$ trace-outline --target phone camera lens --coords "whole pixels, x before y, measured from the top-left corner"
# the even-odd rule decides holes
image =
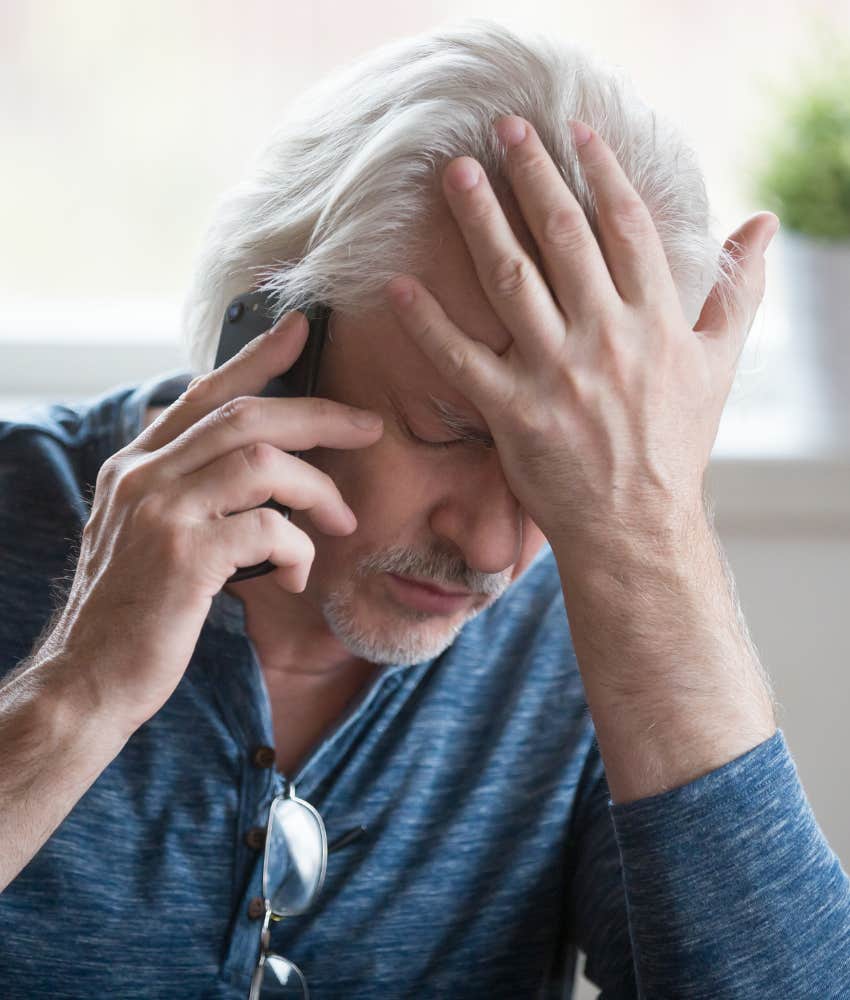
[[[235,302],[228,307],[227,314],[228,320],[233,323],[239,320],[244,311],[244,306],[242,302]]]

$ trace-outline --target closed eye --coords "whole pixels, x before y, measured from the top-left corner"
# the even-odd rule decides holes
[[[478,434],[463,435],[463,430],[459,431],[460,437],[444,441],[430,441],[420,437],[412,431],[399,405],[393,396],[388,394],[388,398],[394,413],[397,424],[406,437],[417,444],[431,448],[444,450],[459,445],[475,445],[482,446],[487,450],[495,449],[495,443],[489,436]]]
[[[471,445],[482,446],[488,450],[493,448],[494,444],[484,442],[477,438],[472,437],[451,439],[447,441],[431,441],[421,438],[412,431],[405,421],[403,426],[407,436],[417,443],[428,447],[440,449],[446,449],[460,445]]]
[[[409,427],[406,428],[407,433],[412,440],[429,447],[435,448],[446,449],[456,445],[460,445],[470,443],[468,440],[463,438],[437,442],[425,440],[420,437],[411,431]]]

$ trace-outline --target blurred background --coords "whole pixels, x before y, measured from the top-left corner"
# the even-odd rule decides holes
[[[387,40],[429,28],[450,17],[476,15],[578,41],[629,73],[646,102],[677,123],[696,151],[704,170],[718,235],[725,237],[751,213],[770,207],[784,223],[768,254],[767,292],[740,364],[709,468],[718,528],[737,581],[744,613],[782,705],[781,722],[822,829],[846,868],[850,859],[850,799],[847,777],[850,641],[845,621],[850,605],[850,83],[844,58],[850,26],[850,0],[791,1],[597,0],[592,5],[550,0],[447,0],[406,5],[377,0],[351,5],[314,0],[301,5],[259,0],[148,0],[144,5],[102,0],[1,0],[0,22],[0,417],[46,400],[74,400],[187,363],[178,345],[178,316],[197,246],[218,195],[239,180],[247,163],[296,94],[325,72]]]

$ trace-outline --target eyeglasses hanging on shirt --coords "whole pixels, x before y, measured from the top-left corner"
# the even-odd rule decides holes
[[[262,883],[264,914],[258,963],[252,979],[248,1000],[309,1000],[309,992],[305,975],[295,963],[270,951],[270,923],[307,912],[321,891],[324,881],[329,853],[346,846],[366,831],[366,826],[359,825],[344,833],[328,846],[326,830],[321,816],[312,805],[296,796],[293,783],[289,782],[285,790],[272,800],[266,833]]]

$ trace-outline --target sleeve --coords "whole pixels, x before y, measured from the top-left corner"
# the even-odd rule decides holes
[[[684,786],[630,803],[608,803],[619,852],[638,996],[716,1000],[850,998],[850,882],[816,822],[780,728],[774,735],[742,756]],[[603,955],[589,971],[599,976],[613,961]],[[589,943],[589,957],[606,948],[595,941]]]

